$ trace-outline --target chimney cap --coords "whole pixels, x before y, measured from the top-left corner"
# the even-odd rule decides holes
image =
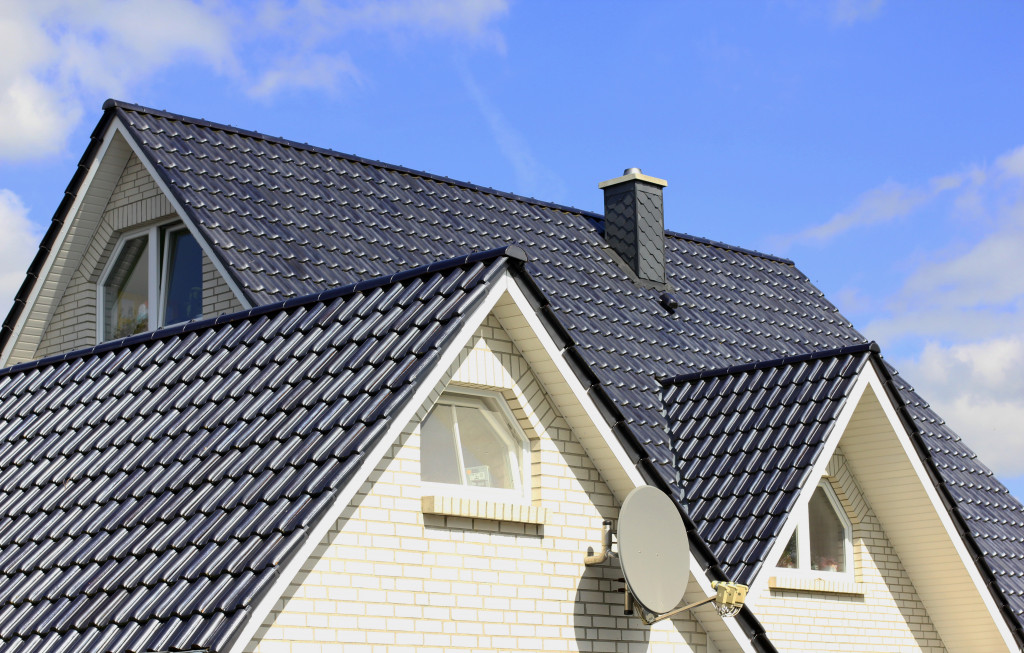
[[[646,175],[641,172],[640,168],[632,167],[625,170],[623,176],[618,177],[604,181],[599,183],[598,187],[602,189],[630,181],[637,180],[663,187],[669,185],[666,180]]]

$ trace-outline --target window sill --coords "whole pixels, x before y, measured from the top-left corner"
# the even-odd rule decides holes
[[[831,578],[796,576],[771,576],[768,581],[769,588],[773,589],[836,594],[864,595],[864,589],[862,584],[845,578]]]
[[[431,514],[532,524],[543,525],[546,519],[546,509],[537,506],[444,496],[431,496],[422,496],[422,513]]]

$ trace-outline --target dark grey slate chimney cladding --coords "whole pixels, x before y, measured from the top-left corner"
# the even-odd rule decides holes
[[[663,196],[662,190],[668,183],[664,180],[642,174],[639,168],[628,168],[623,176],[605,181],[598,184],[604,191],[605,217],[605,240],[640,279],[655,283],[665,283],[664,222]]]

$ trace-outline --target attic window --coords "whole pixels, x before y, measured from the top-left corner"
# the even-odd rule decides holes
[[[518,427],[503,399],[492,393],[449,393],[442,396],[421,425],[421,477],[424,485],[441,492],[496,499],[524,499],[527,491],[527,439]]]
[[[795,532],[787,544],[777,565],[780,568],[809,571],[818,574],[825,572],[850,574],[852,566],[852,527],[829,481],[823,479],[816,488],[805,511],[795,517],[799,518]]]
[[[168,227],[155,227],[126,234],[119,242],[102,276],[99,286],[100,322],[98,330],[103,341],[120,338],[201,317],[202,311],[202,255],[198,244],[190,232],[179,224]]]

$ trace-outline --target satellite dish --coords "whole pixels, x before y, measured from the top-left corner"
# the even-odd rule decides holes
[[[621,506],[618,522],[618,554],[628,590],[639,604],[652,613],[666,613],[676,607],[682,599],[688,582],[690,553],[684,524],[674,503],[664,492],[652,486],[641,486],[631,491]]]

